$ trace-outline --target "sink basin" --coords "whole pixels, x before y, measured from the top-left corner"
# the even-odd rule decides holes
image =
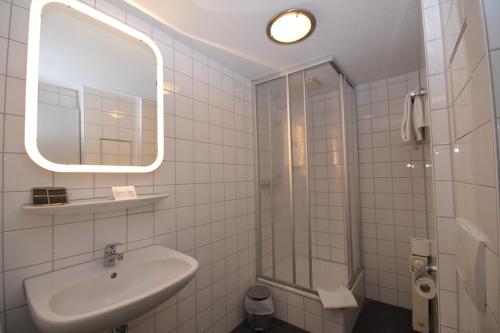
[[[71,332],[76,333],[93,333],[116,327],[144,313],[160,304],[180,291],[193,277],[198,268],[198,264],[196,260],[184,254],[161,246],[157,245],[124,253],[124,260],[119,262],[113,267],[103,267],[101,260],[87,263],[26,279],[24,285],[27,299],[32,317],[40,330],[45,333]]]

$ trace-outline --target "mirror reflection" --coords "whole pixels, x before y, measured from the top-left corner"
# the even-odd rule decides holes
[[[153,163],[157,155],[156,60],[153,52],[148,45],[124,33],[59,3],[50,3],[43,8],[40,40],[37,143],[39,151],[46,159],[59,164],[146,166]]]

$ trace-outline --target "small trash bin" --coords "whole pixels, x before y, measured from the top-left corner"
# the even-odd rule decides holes
[[[267,287],[259,285],[248,289],[245,299],[245,309],[247,313],[249,327],[255,331],[263,332],[271,328],[274,311],[274,307],[271,292]]]

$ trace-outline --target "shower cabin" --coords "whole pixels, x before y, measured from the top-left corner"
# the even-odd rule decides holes
[[[350,81],[332,59],[328,59],[254,82],[257,132],[257,257],[257,273],[259,281],[286,290],[315,297],[317,288],[334,290],[341,286],[350,287],[360,274],[360,222],[355,92]]]

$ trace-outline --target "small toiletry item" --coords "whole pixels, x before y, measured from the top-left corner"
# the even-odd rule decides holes
[[[113,194],[115,200],[120,200],[133,199],[137,198],[137,196],[136,191],[134,186],[120,186],[116,187],[112,187]]]
[[[62,205],[68,203],[66,189],[62,187],[37,187],[32,189],[32,205]]]

